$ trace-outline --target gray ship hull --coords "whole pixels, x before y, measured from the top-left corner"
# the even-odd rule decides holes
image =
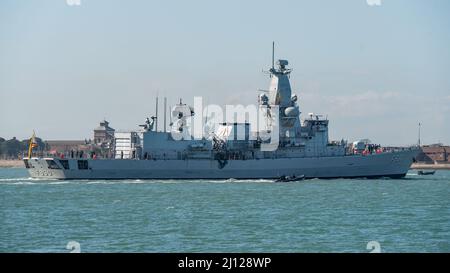
[[[117,159],[64,159],[68,163],[65,167],[60,163],[58,158],[30,158],[26,164],[31,177],[47,179],[227,179],[231,178],[238,179],[270,179],[277,178],[283,175],[294,175],[299,176],[303,175],[307,178],[350,178],[365,177],[372,178],[383,177],[400,178],[405,176],[419,150],[414,148],[401,151],[367,155],[354,155],[330,157],[262,159],[256,160],[230,160],[222,167],[217,160],[201,159],[175,160],[147,160]],[[87,169],[79,169],[79,160],[87,161],[87,166],[81,167]],[[49,160],[58,164],[49,164]]]

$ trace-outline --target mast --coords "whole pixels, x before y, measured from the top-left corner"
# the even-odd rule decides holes
[[[169,131],[171,131],[172,123],[172,110],[173,106],[169,106]]]
[[[421,124],[419,121],[418,128],[418,144],[420,148],[421,142]]]
[[[166,132],[166,122],[167,106],[167,97],[164,97],[164,130],[162,131]]]
[[[155,132],[159,131],[158,130],[158,95],[156,98],[156,105],[155,109],[156,113],[155,115],[156,119],[155,124]]]
[[[274,56],[275,44],[273,40],[272,49],[272,70],[274,70]]]

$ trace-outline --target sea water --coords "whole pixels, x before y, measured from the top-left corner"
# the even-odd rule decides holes
[[[403,179],[346,179],[324,180],[316,179],[290,183],[275,183],[270,180],[116,180],[81,180],[67,181],[30,179],[25,169],[0,169],[0,252],[68,252],[72,251],[91,252],[369,252],[374,250],[384,252],[450,252],[450,171],[438,170],[434,176],[419,176],[413,170]]]

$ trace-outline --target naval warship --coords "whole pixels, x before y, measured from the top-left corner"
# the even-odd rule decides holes
[[[132,131],[114,133],[114,140],[111,146],[112,156],[105,158],[70,155],[34,156],[32,151],[34,144],[30,140],[30,149],[28,157],[24,157],[24,163],[31,177],[48,179],[275,179],[286,176],[307,178],[379,178],[383,177],[400,178],[405,176],[419,151],[417,146],[389,149],[374,145],[365,140],[349,143],[345,141],[330,141],[328,135],[329,118],[311,113],[302,118],[297,96],[291,92],[290,73],[287,60],[278,60],[275,67],[274,54],[272,50],[272,65],[268,72],[270,76],[270,87],[258,95],[256,107],[266,123],[253,131],[250,122],[219,122],[206,134],[200,137],[189,135],[191,123],[189,122],[196,114],[196,109],[181,102],[171,109],[171,117],[173,121],[169,130],[158,131],[154,125],[156,117],[148,118],[142,128]]]

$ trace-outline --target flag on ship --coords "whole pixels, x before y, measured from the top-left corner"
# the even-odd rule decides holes
[[[33,148],[34,148],[38,147],[38,143],[36,141],[35,133],[33,130],[33,134],[31,138],[30,139],[29,143],[28,158],[31,158]]]

